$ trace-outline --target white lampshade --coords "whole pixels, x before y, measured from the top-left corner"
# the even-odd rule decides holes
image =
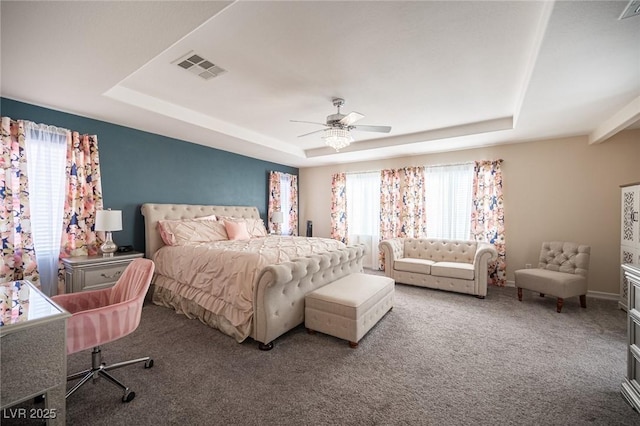
[[[283,223],[284,221],[284,216],[283,212],[279,211],[276,211],[272,213],[272,217],[271,219],[272,223],[279,224]]]
[[[118,231],[122,230],[122,212],[119,210],[112,210],[98,210],[96,214],[95,231],[105,231],[109,232],[114,231]]]

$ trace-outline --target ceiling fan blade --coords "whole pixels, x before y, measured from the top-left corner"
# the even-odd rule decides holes
[[[298,138],[303,137],[313,134],[324,131],[326,129],[319,129],[321,130],[318,130],[308,133],[297,136],[300,137]]]
[[[308,121],[290,120],[290,122],[296,122],[300,123],[315,124],[325,126],[326,126],[326,123],[312,122]]]
[[[355,125],[357,126],[352,126],[353,130],[364,131],[389,133],[391,130],[391,126],[381,126],[359,125]]]
[[[338,122],[343,125],[348,126],[365,117],[361,114],[357,112],[351,112],[344,117]]]

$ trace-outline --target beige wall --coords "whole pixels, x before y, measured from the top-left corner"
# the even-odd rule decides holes
[[[541,242],[547,240],[561,240],[578,242],[592,246],[589,281],[589,292],[619,294],[620,185],[636,182],[640,182],[640,129],[623,131],[602,144],[588,145],[586,136],[513,144],[445,153],[300,169],[299,175],[300,195],[300,229],[304,232],[307,220],[313,220],[314,236],[330,237],[330,224],[331,174],[339,172],[367,171],[410,166],[444,164],[487,159],[503,159],[503,181],[505,216],[507,279],[513,282],[514,270],[523,268],[526,263],[537,264]]]

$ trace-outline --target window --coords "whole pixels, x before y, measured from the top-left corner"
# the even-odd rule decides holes
[[[377,258],[379,253],[378,244],[381,238],[391,238],[399,236],[407,236],[467,240],[472,239],[471,230],[474,163],[466,164],[424,167],[414,167],[380,172],[346,173],[343,179],[344,190],[335,192],[334,196],[345,200],[340,203],[334,203],[344,212],[342,221],[337,220],[340,216],[339,212],[332,215],[332,228],[344,230],[349,244],[361,243],[366,245],[369,255],[365,256],[364,266],[378,269],[379,265]],[[383,203],[381,191],[393,193],[390,202]],[[331,188],[338,191],[340,181],[335,174]]]
[[[425,167],[425,174],[427,237],[432,238],[441,238],[467,240],[471,238],[471,220],[473,176],[473,164],[452,165]]]
[[[346,196],[348,231],[348,240],[350,244],[365,244],[368,251],[363,263],[366,267],[378,269],[378,245],[380,241],[380,172],[366,172],[364,173],[350,173],[346,175]]]
[[[41,282],[42,291],[49,296],[57,293],[58,273],[58,265],[61,246],[65,190],[65,171],[67,147],[67,135],[68,131],[51,126],[37,125],[33,123],[25,123],[25,143],[27,158],[29,197],[33,241]]]

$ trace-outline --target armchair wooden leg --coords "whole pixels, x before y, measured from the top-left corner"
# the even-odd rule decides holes
[[[557,301],[557,312],[560,313],[563,306],[564,302],[563,298],[558,298]]]
[[[518,301],[519,300],[521,303],[522,299],[522,288],[517,288]]]
[[[580,304],[582,308],[586,308],[586,295],[580,295]]]

